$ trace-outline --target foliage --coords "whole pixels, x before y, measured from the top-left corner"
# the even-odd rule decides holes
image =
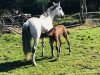
[[[46,38],[45,46],[45,50],[44,57],[41,57],[41,52],[42,49],[41,44],[41,39],[39,40],[39,44],[36,51],[36,57],[37,65],[36,67],[31,64],[30,62],[26,62],[24,61],[24,57],[22,48],[21,35],[15,34],[1,34],[0,37],[0,75],[78,75],[76,74],[81,75],[99,75],[100,73],[100,27],[94,28],[80,27],[76,27],[78,28],[73,28],[69,29],[70,33],[69,38],[71,45],[72,54],[71,55],[67,55],[68,53],[68,46],[65,40],[66,39],[62,39],[63,44],[62,47],[60,57],[60,59],[55,58],[51,58],[51,51],[49,43],[48,38]],[[55,54],[56,57],[56,48],[54,52]]]
[[[39,14],[44,13],[42,12],[48,8],[48,2],[53,1],[51,2],[55,1],[54,2],[60,1],[61,3],[61,5],[65,13],[65,14],[72,13],[80,12],[80,0],[0,0],[0,9],[19,9],[23,11],[25,13],[30,13],[34,15],[41,15]],[[99,11],[100,4],[100,0],[87,0],[87,3],[88,11]]]

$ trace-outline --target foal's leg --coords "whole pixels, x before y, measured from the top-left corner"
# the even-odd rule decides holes
[[[50,39],[49,37],[51,49],[52,57],[54,57],[53,51],[54,47],[53,48],[54,40],[54,39],[50,37]]]
[[[69,56],[71,54],[70,43],[68,39],[67,33],[65,34],[64,35],[64,36],[68,44],[69,48]]]
[[[59,39],[60,44],[59,51],[59,55],[60,53],[62,44],[61,37],[63,36],[60,36]]]
[[[58,58],[59,56],[59,51],[58,44],[59,40],[58,42],[58,37],[56,37],[55,40],[56,44],[57,56]]]
[[[44,53],[44,50],[45,38],[42,38],[42,57]]]

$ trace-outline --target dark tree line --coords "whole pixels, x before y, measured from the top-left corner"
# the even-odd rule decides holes
[[[7,9],[11,10],[12,9],[16,9],[20,10],[25,13],[30,13],[34,15],[38,15],[43,13],[46,9],[52,5],[52,2],[56,2],[56,3],[60,1],[61,3],[61,5],[65,13],[65,14],[72,13],[80,12],[80,0],[0,0],[0,9]],[[100,7],[100,0],[86,0],[87,10],[90,11],[99,11]]]

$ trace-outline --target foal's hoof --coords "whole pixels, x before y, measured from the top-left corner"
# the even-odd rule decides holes
[[[57,60],[61,58],[57,56],[56,58]]]
[[[41,55],[42,58],[44,55]]]
[[[71,55],[71,53],[67,54],[70,55]]]
[[[51,58],[54,58],[56,56],[52,55]]]

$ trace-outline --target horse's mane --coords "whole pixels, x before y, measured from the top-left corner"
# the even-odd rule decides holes
[[[55,8],[59,6],[57,3],[56,5],[54,5],[47,9],[47,11],[42,14],[45,16],[49,16],[51,12],[52,13],[53,12]]]

